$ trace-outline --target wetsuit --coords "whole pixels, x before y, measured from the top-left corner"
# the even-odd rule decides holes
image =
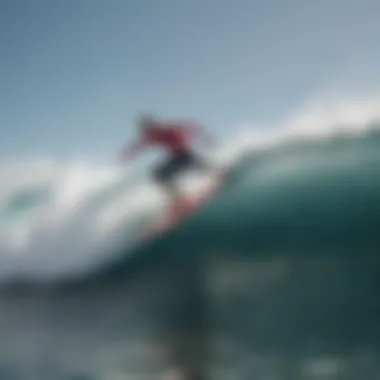
[[[147,136],[146,135],[140,143],[140,146],[151,145],[156,145],[167,149],[171,153],[165,162],[154,169],[153,173],[154,177],[160,184],[170,188],[173,188],[173,180],[176,175],[183,170],[193,167],[200,169],[206,169],[207,166],[203,159],[199,157],[196,153],[192,151],[190,146],[192,139],[201,131],[196,125],[176,124],[158,124],[157,127],[152,129]]]

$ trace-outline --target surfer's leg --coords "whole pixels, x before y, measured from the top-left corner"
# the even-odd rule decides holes
[[[210,162],[209,162],[203,157],[196,153],[192,152],[190,153],[191,157],[191,161],[193,166],[197,169],[203,172],[210,172],[214,169],[213,168]]]
[[[175,177],[183,165],[184,159],[181,155],[177,155],[172,156],[155,170],[154,169],[153,175],[156,181],[169,195],[173,199],[180,199],[180,193],[176,185],[175,181]]]
[[[186,198],[182,194],[180,190],[177,185],[176,180],[177,176],[183,171],[188,168],[192,166],[192,159],[191,155],[187,152],[178,152],[169,158],[163,165],[159,167],[155,170],[154,175],[156,181],[164,190],[168,195],[170,199],[171,209],[175,214],[182,211],[186,209]]]
[[[189,162],[190,166],[204,174],[206,174],[212,176],[223,176],[224,172],[223,168],[219,167],[214,163],[209,160],[196,152],[189,152]]]

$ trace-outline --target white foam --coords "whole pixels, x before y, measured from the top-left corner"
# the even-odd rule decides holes
[[[234,136],[229,136],[228,141],[216,155],[216,159],[221,163],[232,164],[248,151],[273,149],[279,146],[296,142],[322,140],[344,135],[351,136],[363,134],[371,130],[380,128],[380,97],[372,96],[368,97],[350,98],[342,100],[325,96],[309,103],[284,121],[275,125],[250,125],[240,127]]]

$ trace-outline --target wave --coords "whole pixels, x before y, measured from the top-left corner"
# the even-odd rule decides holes
[[[258,255],[262,252],[298,251],[307,246],[327,252],[362,245],[377,245],[376,228],[380,218],[374,207],[379,202],[380,178],[378,169],[380,162],[379,147],[380,143],[379,124],[359,115],[352,123],[339,123],[337,117],[333,118],[337,128],[323,128],[324,118],[317,118],[324,133],[316,133],[311,117],[299,117],[276,130],[268,129],[266,133],[244,132],[223,145],[212,158],[221,163],[228,163],[232,168],[232,181],[209,203],[175,230],[170,232],[147,247],[138,247],[141,234],[160,213],[165,203],[163,195],[153,186],[145,173],[111,166],[101,167],[81,162],[61,164],[45,161],[32,164],[8,164],[0,168],[0,280],[28,279],[35,281],[60,281],[66,278],[123,273],[133,267],[132,260],[176,254],[180,251],[182,255],[208,251]],[[300,134],[299,124],[312,125],[311,129],[304,128]]]
[[[225,257],[258,257],[272,255],[276,256],[305,254],[328,255],[332,253],[347,256],[363,251],[376,253],[379,245],[378,229],[380,214],[375,206],[380,200],[379,148],[380,144],[380,134],[372,133],[360,138],[340,138],[322,143],[301,144],[297,147],[288,146],[265,153],[248,155],[234,168],[233,181],[204,208],[172,231],[146,247],[141,247],[132,257],[121,254],[121,260],[113,263],[106,271],[104,267],[95,277],[107,279],[116,275],[124,276],[142,265],[148,266],[157,261],[172,259],[179,255],[217,256],[219,261]]]

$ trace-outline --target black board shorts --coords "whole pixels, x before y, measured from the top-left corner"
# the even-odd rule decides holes
[[[192,168],[201,169],[206,169],[206,164],[197,154],[190,151],[182,151],[173,153],[170,157],[161,164],[156,167],[153,172],[154,177],[157,181],[161,182],[165,182],[170,181],[178,174],[185,170]]]

